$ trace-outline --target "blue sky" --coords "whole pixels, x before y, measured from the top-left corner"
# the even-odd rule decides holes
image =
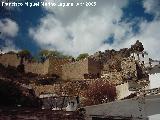
[[[92,7],[81,6],[65,7],[48,7],[50,6],[28,7],[23,6],[21,7],[4,7],[10,13],[6,14],[0,12],[0,29],[1,33],[0,38],[0,46],[3,51],[16,50],[27,49],[31,51],[35,56],[40,49],[57,50],[70,55],[77,56],[78,54],[88,52],[86,53],[92,54],[99,50],[103,51],[107,49],[119,49],[124,47],[128,47],[132,44],[138,39],[143,43],[146,51],[155,59],[160,59],[160,55],[157,55],[157,53],[160,49],[160,39],[159,31],[160,25],[160,0],[154,0],[154,2],[151,0],[76,0],[50,0],[46,1],[44,0],[40,0],[47,2],[54,2],[58,4],[60,2],[72,2],[76,4],[78,2],[96,2],[96,6]],[[12,0],[12,2],[17,2],[17,0]],[[22,1],[24,4],[25,0]]]

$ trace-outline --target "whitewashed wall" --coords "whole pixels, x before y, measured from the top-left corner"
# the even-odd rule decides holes
[[[132,53],[131,56],[132,57],[136,58],[135,59],[135,60],[139,60],[139,61],[141,64],[143,60],[144,62],[145,67],[149,67],[150,66],[149,61],[149,59],[148,54],[141,52],[143,53],[139,53],[139,58],[137,53]],[[142,54],[144,54],[144,58],[143,55]]]
[[[119,100],[128,96],[132,93],[133,93],[133,91],[129,91],[129,86],[128,82],[126,83],[124,83],[120,85],[116,86],[117,99]]]
[[[160,87],[160,73],[154,73],[156,74],[151,74],[149,75],[150,85],[149,89],[157,88]]]

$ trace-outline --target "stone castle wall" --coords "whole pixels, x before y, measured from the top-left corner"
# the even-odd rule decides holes
[[[37,74],[42,74],[43,75],[48,74],[49,62],[47,59],[44,63],[36,63],[38,62],[29,63],[25,64],[25,72],[28,73],[29,72]]]
[[[62,78],[62,79],[67,80],[72,80],[70,79],[77,80],[84,79],[84,74],[88,73],[88,59],[85,59],[78,61],[70,63],[71,64],[66,64],[62,66],[62,75],[63,73]]]
[[[32,62],[24,61],[25,68],[25,72],[27,73],[29,72],[39,74],[47,74],[48,72],[49,61],[47,59],[44,63]],[[20,59],[21,61],[20,57],[17,57],[17,54],[2,54],[0,57],[0,63],[6,66],[10,65],[11,66],[17,67],[20,63]]]
[[[50,58],[43,63],[36,63],[38,62],[33,63],[29,63],[25,65],[25,71],[27,72],[31,72],[33,73],[45,75],[46,74],[50,74],[59,75],[57,76],[62,77],[62,65],[67,63],[70,62],[68,59]]]
[[[65,64],[70,63],[70,60],[68,59],[63,59],[53,58],[49,58],[48,72],[50,74],[55,74],[61,77],[62,77],[62,66]]]
[[[107,50],[104,52],[98,52],[95,54],[85,59],[79,61],[73,62],[67,59],[51,58],[50,58],[43,63],[30,63],[26,61],[24,62],[25,66],[25,70],[26,72],[30,72],[38,74],[55,74],[57,75],[64,80],[78,80],[89,79],[93,79],[92,75],[93,76],[95,76],[95,79],[100,77],[101,74],[103,79],[104,78],[113,81],[121,81],[125,79],[127,80],[130,79],[139,79],[142,75],[142,70],[137,68],[141,67],[136,64],[135,60],[129,57],[132,49],[129,49],[125,48],[118,51],[112,50]],[[17,67],[17,66],[20,62],[20,58],[18,58],[16,54],[5,54],[0,56],[0,63],[4,64],[5,65],[9,65]],[[139,47],[137,48],[137,44],[139,44],[139,42],[134,46],[131,47],[135,49],[140,49]]]
[[[100,73],[101,69],[100,63],[91,58],[88,58],[78,61],[63,65],[62,68],[62,79],[67,80],[79,80],[84,79],[84,74],[95,74]]]
[[[88,61],[88,73],[95,74],[100,73],[102,68],[100,61],[97,61],[93,59],[89,58]]]
[[[98,61],[93,58],[87,58],[79,61],[73,62],[72,62],[67,59],[50,58],[43,63],[39,63],[35,62],[36,63],[30,63],[26,61],[24,62],[25,66],[25,70],[26,72],[30,72],[38,74],[44,74],[42,75],[49,74],[55,74],[61,77],[65,80],[80,80],[84,79],[84,74],[93,74],[102,73],[105,78],[109,80],[112,79],[112,81],[122,80],[124,77],[124,75],[127,80],[127,75],[131,74],[132,76],[136,77],[136,66],[134,60],[129,58],[123,59],[121,63],[121,71],[113,71],[115,72],[103,71],[101,73],[102,67],[100,61]],[[18,58],[16,54],[5,54],[0,56],[0,63],[1,63],[5,65],[9,65],[17,67],[18,66],[20,62],[20,58]]]
[[[1,54],[0,57],[0,63],[6,66],[10,65],[11,66],[17,67],[19,65],[20,61],[20,60],[17,56],[16,54]]]
[[[45,75],[46,74],[55,74],[61,77],[62,75],[62,65],[70,62],[70,60],[66,59],[50,58],[49,59],[44,62],[45,63],[32,62],[24,61],[25,68],[25,72],[27,73],[30,72],[32,73]],[[0,63],[6,66],[10,65],[11,66],[17,67],[20,63],[20,57],[17,57],[17,54],[12,53],[14,54],[1,54],[0,57]]]

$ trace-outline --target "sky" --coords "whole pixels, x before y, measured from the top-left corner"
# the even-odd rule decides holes
[[[109,49],[113,49],[118,50],[122,48],[128,48],[138,40],[142,42],[146,51],[148,52],[150,57],[154,59],[160,60],[160,53],[159,55],[160,47],[160,0],[47,0],[39,0],[39,1],[49,3],[49,2],[56,3],[57,5],[61,2],[70,3],[74,3],[74,6],[67,7],[53,6],[52,7],[46,6],[28,7],[24,5],[20,7],[6,6],[2,6],[2,2],[6,2],[7,0],[0,0],[0,48],[5,52],[12,51],[16,51],[24,49],[27,49],[31,51],[33,55],[37,55],[40,50],[44,49],[53,50],[57,50],[64,53],[68,55],[77,56],[81,53],[87,53],[92,54],[98,51],[103,51]],[[23,2],[21,3],[30,2],[39,2],[36,0],[9,0],[11,2]],[[92,6],[86,6],[86,2],[93,2]],[[77,3],[85,3],[81,5],[77,6],[76,7]],[[154,116],[151,117],[155,120],[157,119]]]
[[[160,25],[160,0],[40,0],[43,2],[50,3],[48,2],[56,3],[56,6],[46,6],[28,7],[24,5],[20,7],[6,6],[2,6],[2,2],[6,2],[6,0],[1,0],[1,7],[0,16],[0,48],[6,52],[11,50],[18,51],[16,50],[29,49],[35,56],[39,50],[45,49],[52,50],[57,50],[64,53],[68,55],[77,56],[81,53],[87,53],[92,54],[98,51],[103,51],[109,49],[113,49],[118,50],[122,48],[128,48],[138,40],[142,42],[146,51],[148,52],[150,57],[154,59],[160,60],[160,54],[158,54],[160,50],[160,35],[159,31]],[[58,4],[63,2],[68,3],[74,3],[74,6],[64,7],[58,6]],[[31,0],[9,0],[12,2],[31,2]],[[92,6],[86,6],[86,2],[93,2]],[[76,7],[77,3],[85,3],[81,5],[77,6]],[[37,2],[38,0],[33,1]]]

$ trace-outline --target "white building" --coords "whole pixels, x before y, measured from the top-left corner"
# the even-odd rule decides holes
[[[117,99],[119,100],[129,96],[130,95],[136,93],[140,90],[143,89],[143,90],[147,90],[148,88],[148,84],[149,84],[148,80],[141,81],[146,83],[144,84],[140,84],[142,83],[134,81],[130,80],[132,81],[128,81],[122,84],[116,86]]]
[[[160,73],[156,73],[154,74],[150,74],[149,76],[150,84],[149,88],[151,89],[158,88],[160,87]]]
[[[116,86],[117,99],[119,100],[124,98],[128,96],[133,93],[135,92],[129,90],[129,83],[127,82]]]
[[[140,62],[139,63],[144,65],[146,67],[150,67],[150,61],[148,55],[149,54],[145,51],[142,52],[132,53],[131,56],[132,57],[136,60]]]

